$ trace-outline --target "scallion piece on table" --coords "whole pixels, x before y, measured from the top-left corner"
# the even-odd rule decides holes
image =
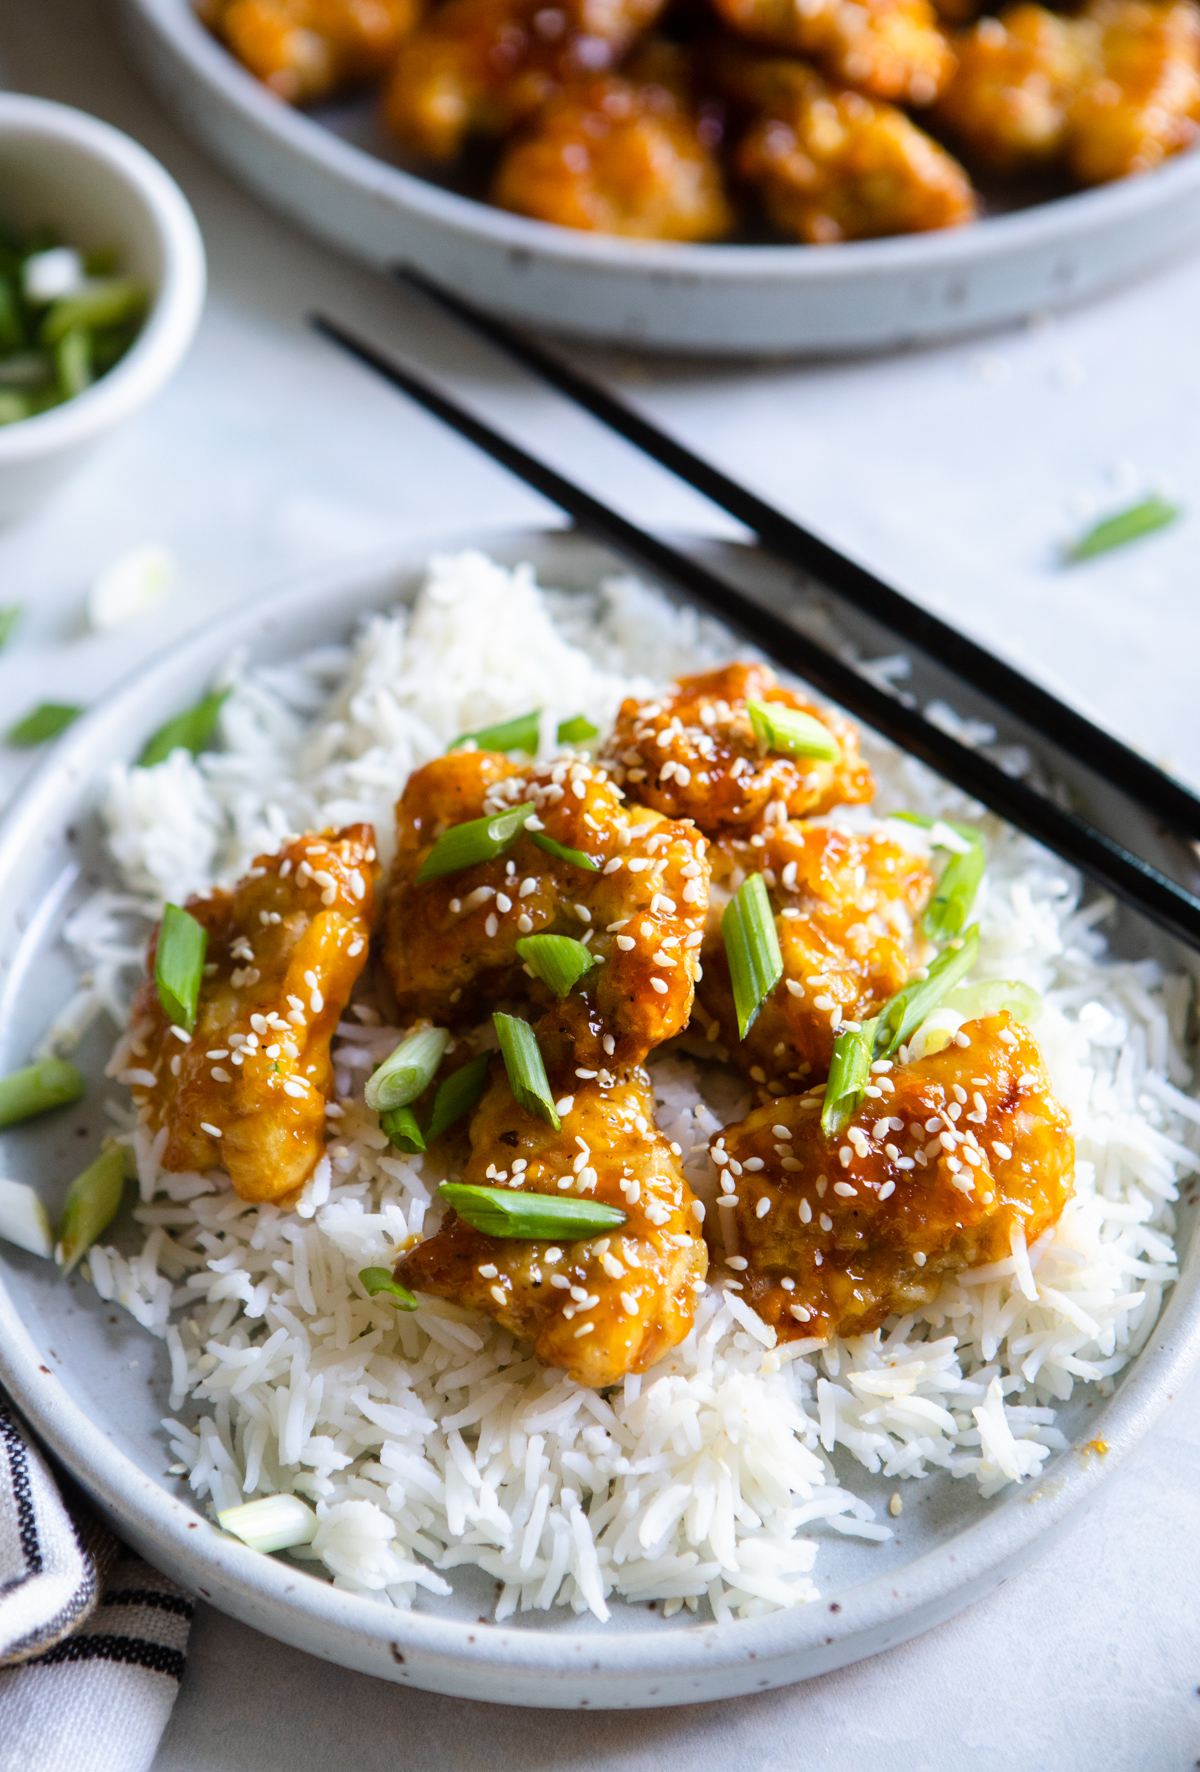
[[[417,872],[418,884],[500,857],[517,840],[527,818],[536,810],[531,802],[504,813],[487,816],[450,827],[436,841]]]
[[[436,1093],[431,1114],[425,1133],[427,1144],[432,1142],[477,1106],[484,1093],[492,1054],[484,1051],[443,1079]]]
[[[1076,541],[1064,550],[1064,558],[1069,563],[1079,563],[1140,538],[1172,523],[1183,513],[1180,507],[1158,497],[1152,497],[1132,507],[1101,520]]]
[[[496,1012],[493,1021],[513,1096],[521,1106],[547,1123],[557,1132],[561,1128],[537,1039],[529,1023],[520,1018]]]
[[[275,1552],[310,1543],[316,1534],[319,1522],[315,1513],[300,1497],[288,1494],[277,1494],[257,1498],[247,1503],[220,1511],[217,1517],[221,1529],[240,1539],[252,1549],[265,1553]]]
[[[230,692],[226,689],[209,695],[196,704],[165,723],[148,741],[138,759],[137,767],[148,768],[164,761],[175,749],[184,749],[195,755],[208,748],[213,737],[219,713]]]
[[[752,700],[746,703],[753,729],[761,747],[766,751],[811,758],[835,763],[840,756],[840,747],[828,728],[814,717],[780,703]]]
[[[426,1141],[413,1110],[406,1105],[383,1111],[380,1115],[380,1127],[393,1147],[407,1154],[418,1154],[426,1150]]]
[[[756,873],[749,876],[726,907],[722,917],[722,933],[730,974],[740,1038],[744,1039],[757,1017],[762,1004],[783,975],[783,963],[772,911],[763,875]]]
[[[593,860],[583,852],[559,843],[542,832],[528,831],[526,834],[534,845],[553,857],[579,868],[595,872],[600,871],[600,864]]]
[[[1044,1007],[1042,998],[1036,990],[1020,981],[1002,980],[988,980],[956,987],[944,1000],[945,1006],[971,1019],[1007,1011],[1020,1023],[1029,1026],[1039,1018]]]
[[[18,604],[0,606],[0,649],[4,648],[12,637],[18,626],[23,614],[23,607]]]
[[[561,744],[578,745],[587,743],[599,735],[599,729],[584,716],[580,715],[560,723],[556,734],[557,742]]]
[[[453,750],[470,743],[480,750],[503,752],[520,751],[534,756],[538,748],[541,709],[534,711],[488,727],[460,735],[449,748]]]
[[[561,998],[565,998],[577,981],[596,965],[595,957],[582,942],[570,937],[547,933],[542,933],[518,939],[515,950],[537,977]]]
[[[963,935],[952,940],[929,966],[926,979],[913,981],[892,997],[878,1012],[874,1055],[879,1058],[889,1057],[910,1039],[925,1019],[970,971],[978,955],[979,941],[978,927],[974,926]]]
[[[64,1060],[50,1058],[35,1062],[0,1079],[0,1127],[16,1124],[79,1099],[84,1095],[86,1086],[83,1076],[75,1066]]]
[[[156,949],[155,980],[159,1002],[168,1020],[190,1034],[194,1029],[207,946],[207,931],[188,911],[168,903],[164,908]]]
[[[0,1238],[37,1256],[49,1258],[53,1251],[53,1238],[47,1214],[39,1197],[33,1188],[12,1180],[0,1179]]]
[[[111,1222],[120,1205],[125,1185],[124,1153],[117,1147],[102,1152],[89,1167],[78,1176],[69,1188],[60,1221],[56,1257],[64,1273],[69,1273]]]
[[[57,736],[78,718],[84,710],[80,706],[45,702],[40,704],[7,731],[6,740],[10,746],[31,747],[42,744]]]
[[[626,1222],[627,1215],[617,1208],[575,1198],[522,1192],[515,1189],[448,1183],[440,1185],[437,1195],[469,1225],[484,1234],[501,1238],[576,1240],[614,1231]]]
[[[140,318],[145,310],[148,298],[147,286],[138,279],[126,277],[95,278],[74,294],[65,296],[50,305],[40,329],[40,343],[53,347],[73,328],[104,328],[124,324]]]
[[[839,1138],[862,1099],[862,1094],[870,1075],[876,1025],[874,1021],[869,1021],[856,1030],[844,1030],[836,1037],[821,1113],[822,1132],[829,1138]]]
[[[450,1041],[449,1031],[431,1027],[418,1029],[407,1036],[369,1078],[364,1093],[366,1105],[377,1112],[407,1106],[419,1097],[430,1084]]]
[[[368,1267],[359,1271],[358,1278],[370,1297],[383,1295],[398,1308],[408,1311],[419,1309],[417,1298],[395,1280],[390,1270],[384,1267]]]

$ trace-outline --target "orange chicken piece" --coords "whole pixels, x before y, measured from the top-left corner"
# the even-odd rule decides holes
[[[986,17],[959,40],[959,69],[936,110],[937,121],[981,162],[1002,171],[1016,171],[1052,161],[1062,154],[1071,104],[1084,79],[1090,55],[1089,33],[1081,33],[1077,23],[1034,4],[1019,4],[997,18]]]
[[[833,83],[854,87],[876,98],[921,106],[932,104],[951,78],[956,60],[930,0],[713,0],[723,23],[739,37],[764,49],[812,57]],[[714,60],[724,56],[723,45],[715,51]]]
[[[414,28],[420,13],[420,0],[210,0],[200,11],[205,21],[244,66],[283,99],[296,105],[314,102],[343,87],[380,76],[386,71],[402,39]]]

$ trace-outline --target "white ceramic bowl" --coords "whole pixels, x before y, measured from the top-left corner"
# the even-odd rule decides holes
[[[108,434],[157,393],[185,356],[199,320],[205,293],[205,257],[198,225],[178,186],[152,156],[122,132],[76,109],[35,97],[0,92],[0,185],[5,216],[21,229],[53,224],[68,244],[84,248],[117,247],[122,269],[145,280],[153,292],[150,311],[138,338],[117,365],[81,395],[44,413],[0,429],[0,522],[13,519],[44,501]]]
[[[244,70],[201,26],[187,0],[118,0],[128,43],[173,116],[252,190],[325,240],[377,265],[410,262],[469,298],[540,326],[589,337],[666,349],[725,353],[832,352],[893,347],[992,327],[1089,298],[1183,252],[1200,240],[1200,150],[1184,153],[1155,172],[965,228],[826,248],[779,245],[675,245],[589,235],[510,214],[440,188],[380,156],[389,152],[374,123],[372,98],[325,113],[330,126],[286,106]]]

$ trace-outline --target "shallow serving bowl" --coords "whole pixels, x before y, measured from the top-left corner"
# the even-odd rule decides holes
[[[384,158],[388,146],[375,131],[371,99],[330,112],[322,122],[288,107],[250,76],[195,18],[189,0],[117,0],[129,46],[174,117],[256,193],[333,245],[379,266],[408,262],[467,296],[522,320],[581,336],[672,350],[728,353],[833,352],[894,347],[993,327],[1097,295],[1183,252],[1200,240],[1200,150],[1183,154],[1158,171],[957,230],[820,249],[804,246],[654,244],[590,235],[512,215],[430,183]]]
[[[459,1569],[451,1599],[425,1597],[408,1613],[343,1592],[284,1560],[257,1554],[217,1531],[166,1469],[173,1456],[159,1427],[170,1387],[166,1349],[77,1275],[64,1284],[51,1265],[0,1243],[0,1382],[126,1540],[189,1589],[260,1630],[342,1665],[442,1693],[542,1707],[626,1708],[675,1704],[748,1693],[812,1676],[894,1645],[954,1614],[1033,1556],[1149,1429],[1200,1351],[1200,1290],[1191,1207],[1179,1211],[1182,1275],[1149,1342],[1106,1401],[1086,1390],[1059,1412],[1058,1423],[1075,1446],[1053,1457],[1040,1482],[985,1503],[971,1485],[938,1475],[906,1486],[903,1522],[886,1545],[824,1535],[818,1569],[822,1599],[789,1611],[723,1624],[619,1603],[608,1626],[563,1612],[490,1624],[493,1584],[479,1573]],[[110,760],[130,758],[162,721],[201,694],[235,647],[253,662],[275,661],[347,637],[361,614],[414,594],[431,548],[421,543],[376,564],[328,570],[209,628],[139,673],[67,734],[0,830],[0,1070],[21,1064],[76,982],[58,938],[63,922],[105,867],[95,809],[96,788]],[[4,1174],[35,1182],[52,1211],[106,1124],[101,1073],[113,1032],[107,1028],[86,1043],[78,1059],[92,1081],[87,1100],[4,1137]],[[509,532],[453,540],[481,546],[505,564],[531,559],[543,583],[582,590],[613,568],[611,557],[567,534]],[[882,1509],[893,1485],[854,1469],[854,1489]]]

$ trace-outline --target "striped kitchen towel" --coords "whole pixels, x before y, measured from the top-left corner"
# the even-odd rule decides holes
[[[193,1606],[177,1587],[127,1550],[72,1497],[69,1508],[39,1451],[4,1397],[0,1394],[0,1772],[149,1772],[182,1677]]]

